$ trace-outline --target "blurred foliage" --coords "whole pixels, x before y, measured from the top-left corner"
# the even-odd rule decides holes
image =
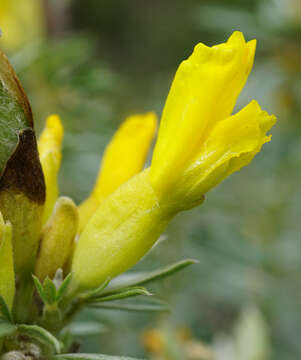
[[[191,329],[190,340],[209,346],[218,360],[238,359],[263,360],[294,360],[301,357],[301,344],[299,340],[301,292],[300,276],[301,268],[300,216],[301,212],[301,61],[301,4],[299,0],[167,0],[163,1],[77,0],[63,2],[48,0],[45,4],[48,33],[46,40],[35,41],[9,54],[32,102],[38,130],[42,127],[46,114],[57,112],[62,116],[66,130],[61,178],[61,192],[74,198],[79,202],[84,199],[94,182],[103,149],[116,127],[128,114],[153,110],[160,114],[174,73],[179,63],[190,54],[194,45],[200,41],[210,45],[223,41],[235,30],[242,30],[248,39],[257,38],[258,46],[254,69],[238,103],[238,107],[254,98],[265,108],[278,116],[279,120],[271,143],[248,168],[233,176],[208,195],[208,199],[202,207],[178,217],[168,229],[166,240],[159,243],[137,268],[152,268],[185,256],[199,258],[199,264],[178,275],[176,280],[164,280],[160,291],[173,306],[173,313],[161,315],[124,313],[120,311],[100,310],[88,311],[79,317],[75,330],[82,336],[82,351],[127,354],[134,356],[146,356],[145,336],[151,331],[163,333],[173,345],[183,349],[183,341],[178,340],[176,329],[183,327]],[[259,355],[241,355],[238,344],[248,340],[257,342]],[[177,359],[168,353],[163,359]],[[261,337],[254,340],[257,330]]]

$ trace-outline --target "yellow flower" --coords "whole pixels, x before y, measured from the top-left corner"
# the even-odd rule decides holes
[[[83,202],[79,208],[80,216],[80,232],[81,232],[94,212],[95,212],[102,200],[108,196],[122,184],[135,175],[143,168],[151,144],[154,137],[157,125],[157,119],[155,113],[148,113],[140,115],[133,115],[127,118],[115,134],[105,151],[95,186],[89,197]]]
[[[252,67],[255,50],[255,41],[246,42],[242,34],[236,31],[226,43],[210,48],[202,44],[197,45],[192,55],[180,65],[174,80],[163,113],[158,138],[150,168],[133,177],[114,192],[102,202],[85,228],[80,238],[75,251],[72,268],[74,274],[71,290],[75,292],[99,286],[104,281],[125,271],[135,264],[153,245],[168,223],[177,212],[195,206],[203,201],[204,194],[230,174],[248,164],[265,143],[271,139],[266,134],[275,122],[275,117],[264,112],[254,100],[237,114],[231,115],[237,98],[245,83]]]
[[[30,42],[39,39],[43,36],[45,30],[44,17],[45,17],[41,0],[1,0],[0,5],[0,27],[2,31],[2,36],[0,39],[0,44],[9,50],[16,50],[21,47]]]
[[[58,197],[59,190],[58,189],[58,173],[60,168],[62,155],[61,151],[63,136],[63,127],[60,119],[58,115],[52,115],[47,118],[46,126],[39,139],[38,145],[38,149],[41,163],[45,179],[46,187],[46,199],[44,208],[43,219],[43,223],[45,223],[49,217],[53,209],[53,207]]]

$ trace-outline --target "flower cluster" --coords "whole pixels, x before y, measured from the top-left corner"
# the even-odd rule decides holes
[[[150,167],[142,169],[157,129],[157,119],[154,113],[130,116],[121,126],[106,149],[95,186],[88,198],[78,207],[68,197],[59,197],[58,176],[62,154],[63,129],[59,116],[53,115],[47,119],[46,127],[36,145],[30,119],[30,109],[23,97],[20,101],[16,84],[7,79],[11,69],[0,76],[2,94],[15,95],[14,107],[21,106],[23,115],[12,123],[18,130],[18,140],[14,138],[16,130],[8,135],[9,141],[15,141],[15,150],[11,157],[6,156],[0,179],[0,209],[3,216],[0,220],[0,294],[12,308],[16,276],[19,284],[34,272],[40,280],[54,277],[58,269],[64,269],[64,276],[71,272],[72,278],[69,290],[69,298],[97,287],[132,267],[147,253],[172,219],[178,212],[192,208],[202,203],[207,192],[231,174],[249,163],[271,137],[266,134],[275,123],[275,117],[264,112],[256,101],[252,101],[244,108],[233,115],[233,108],[252,68],[256,41],[246,42],[242,34],[236,31],[225,43],[211,47],[198,43],[190,57],[179,66],[166,101]],[[2,66],[7,66],[6,60],[2,58]]]

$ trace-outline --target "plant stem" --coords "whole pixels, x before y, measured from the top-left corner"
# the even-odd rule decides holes
[[[18,323],[26,323],[28,319],[31,308],[32,299],[34,290],[34,284],[30,272],[28,272],[22,276],[20,276],[18,289],[16,294],[15,299],[13,310],[15,321]]]

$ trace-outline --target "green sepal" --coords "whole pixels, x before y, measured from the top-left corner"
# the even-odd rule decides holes
[[[46,277],[43,283],[43,293],[45,301],[48,304],[54,304],[56,301],[57,295],[57,291],[55,285],[52,280],[48,277]]]
[[[72,277],[72,275],[70,272],[62,282],[58,289],[57,289],[55,284],[54,281],[47,277],[44,281],[43,283],[34,275],[32,275],[36,289],[41,299],[45,305],[59,304],[59,303],[63,298],[65,294],[66,293]]]
[[[66,293],[72,278],[72,273],[69,273],[65,278],[59,287],[57,291],[56,300],[58,304],[63,298]]]

